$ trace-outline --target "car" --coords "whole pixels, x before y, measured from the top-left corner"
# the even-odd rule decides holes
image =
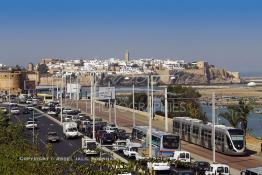
[[[28,99],[27,101],[26,99],[26,104],[32,104],[32,100]]]
[[[30,117],[29,116],[28,121],[37,121],[37,118],[33,117],[35,118],[31,117]]]
[[[101,141],[103,134],[108,133],[104,130],[99,130],[97,131],[95,137],[96,135],[96,140],[99,142],[103,142]]]
[[[210,166],[210,164],[208,162],[204,161],[197,161],[193,163],[193,169],[196,174],[196,175],[201,174],[205,174],[205,172],[209,170]]]
[[[104,133],[101,138],[101,143],[104,144],[112,144],[115,140],[114,134],[112,133]]]
[[[228,165],[224,164],[220,164],[214,163],[215,164],[210,164],[210,166],[209,170],[205,172],[205,175],[208,175],[219,174],[219,173],[223,175],[229,175],[230,173],[230,167]]]
[[[33,105],[29,105],[25,107],[30,111],[32,111],[34,109]]]
[[[20,110],[16,107],[12,108],[11,107],[10,113],[13,114],[19,114],[20,112]]]
[[[87,129],[90,125],[90,121],[88,120],[82,120],[79,125],[79,130],[83,132],[87,132]]]
[[[60,139],[57,133],[55,132],[48,132],[47,137],[47,141],[50,142],[56,142],[60,140]]]
[[[37,123],[34,121],[27,121],[27,124],[25,125],[26,129],[30,129],[37,128]]]
[[[30,112],[30,110],[29,109],[25,107],[23,110],[23,114],[29,114]]]
[[[262,175],[262,167],[258,167],[254,168],[249,168],[241,171],[240,175]]]
[[[7,113],[7,109],[4,107],[0,107],[0,111],[3,113]]]

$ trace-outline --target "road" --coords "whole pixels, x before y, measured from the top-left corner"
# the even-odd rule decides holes
[[[53,131],[57,132],[60,138],[60,142],[52,143],[54,152],[55,153],[57,157],[69,157],[73,153],[78,150],[81,149],[81,139],[79,138],[73,139],[69,139],[67,140],[63,138],[63,133],[62,128],[60,125],[53,121],[48,118],[41,113],[35,111],[35,119],[37,119],[38,129],[35,130],[35,135],[39,135],[36,139],[37,144],[38,142],[38,147],[41,151],[42,152],[46,152],[47,144],[48,144],[47,137],[47,133]],[[17,122],[21,122],[25,124],[28,119],[33,117],[32,112],[29,114],[12,115],[12,121]],[[26,130],[25,132],[28,140],[31,145],[33,142],[33,130]],[[77,155],[81,155],[80,153]],[[22,109],[22,107],[19,108]]]
[[[241,170],[248,168],[262,166],[262,159],[256,158],[257,157],[251,155],[249,156],[236,157],[232,156],[228,156],[220,153],[216,153],[216,162],[223,163],[229,165],[230,167],[240,171]],[[212,151],[208,149],[183,141],[182,144],[182,149],[188,151],[192,153],[200,156],[204,158],[205,159],[212,160]],[[116,108],[117,124],[118,126],[127,127],[131,128],[133,124],[132,111],[126,110],[121,110]],[[109,117],[108,107],[107,109],[104,105],[96,105],[96,116],[108,121]],[[144,115],[136,114],[136,125],[148,125],[148,117]],[[79,108],[83,111],[87,111],[85,112],[90,113],[90,102],[88,101],[79,101]],[[157,120],[153,120],[152,123],[153,128],[157,128],[163,130],[164,130],[164,124]],[[67,100],[67,105],[76,108],[76,102]],[[111,113],[112,111],[111,115],[114,122],[114,111],[112,108]],[[169,123],[169,131],[172,131],[172,123]]]

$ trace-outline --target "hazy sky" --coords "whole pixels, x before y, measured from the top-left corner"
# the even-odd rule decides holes
[[[30,62],[37,62],[43,57],[78,58],[107,57],[122,57],[125,49],[129,48],[131,58],[149,57],[176,58],[190,61],[204,59],[215,65],[236,71],[249,72],[262,71],[262,0],[256,0],[40,0],[0,0],[0,62],[7,64],[26,64]]]

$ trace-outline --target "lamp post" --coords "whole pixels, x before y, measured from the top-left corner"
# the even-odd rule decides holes
[[[62,103],[63,97],[62,98],[63,94],[63,71],[62,69],[61,82],[60,97],[60,121],[62,124],[63,120],[63,101]]]
[[[149,93],[150,89],[150,77],[147,75],[141,75],[143,76],[139,75],[135,76],[136,75],[132,75],[132,78],[137,77],[143,77],[147,78],[147,99],[148,103],[147,101],[148,112],[149,114],[147,115],[150,115],[149,105],[150,103],[149,97],[150,95],[150,91]],[[136,124],[135,120],[136,120],[135,110],[134,107],[135,109],[134,103],[135,105],[135,97],[134,99],[135,89],[134,91],[135,86],[133,82],[132,98],[133,96],[132,100],[133,98],[133,128]],[[129,80],[131,78],[129,77],[125,77],[125,80]]]
[[[92,86],[93,90],[92,95],[93,96],[92,101],[92,109],[93,113],[92,111],[93,123],[93,139],[95,139],[95,106],[96,94],[95,96],[96,92],[96,75],[94,72],[92,80],[93,81]]]
[[[215,155],[215,119],[216,115],[215,108],[215,94],[213,91],[212,96],[212,147],[213,159],[213,163],[217,162],[214,160],[216,160]]]
[[[12,71],[10,67],[9,70],[9,92],[8,90],[9,95],[8,99],[9,103],[9,119],[11,116],[11,99],[10,97],[11,93],[11,84],[10,86],[11,82],[11,71]]]
[[[108,103],[109,107],[108,105],[109,109],[109,123],[111,123],[111,102],[112,94],[110,86],[110,80],[108,83],[108,88],[109,86],[111,96],[110,96],[108,100]]]

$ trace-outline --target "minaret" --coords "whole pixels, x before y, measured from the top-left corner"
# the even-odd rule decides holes
[[[129,61],[129,53],[127,48],[124,55],[125,62],[128,63]]]

